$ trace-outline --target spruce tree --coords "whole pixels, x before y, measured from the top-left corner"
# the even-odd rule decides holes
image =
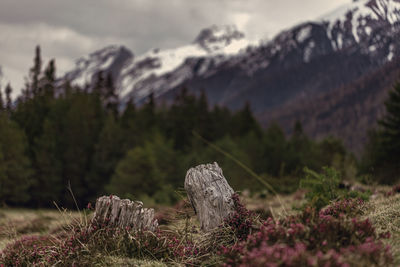
[[[199,99],[195,102],[197,102],[196,107],[196,119],[197,123],[195,125],[195,129],[199,134],[205,138],[210,141],[214,141],[216,139],[213,135],[212,119],[210,114],[208,100],[205,92],[202,88]]]
[[[34,65],[33,66],[30,70],[30,77],[31,81],[30,88],[31,91],[34,96],[39,92],[39,82],[42,64],[41,54],[41,50],[39,45],[37,45],[35,49]]]
[[[63,151],[61,153],[63,165],[63,178],[64,186],[70,184],[76,198],[82,200],[78,202],[83,205],[90,197],[91,192],[88,192],[88,174],[91,169],[95,147],[98,142],[99,135],[101,131],[104,120],[104,111],[100,100],[96,94],[90,94],[78,92],[71,97],[69,109],[63,119],[65,121],[62,142]],[[73,207],[74,203],[69,192],[65,190],[65,203]]]
[[[162,202],[166,203],[174,201],[176,195],[173,189],[178,187],[183,181],[182,174],[179,170],[178,157],[172,147],[172,143],[165,139],[157,130],[152,137],[141,145],[128,151],[123,159],[118,164],[114,174],[109,184],[106,188],[110,194],[116,194],[122,197],[137,199],[142,199],[148,197],[152,197],[158,202]]]
[[[304,133],[302,125],[300,121],[296,121],[294,125],[293,132],[288,144],[287,159],[287,163],[286,168],[291,174],[298,175],[302,174],[303,168],[307,167],[314,170],[318,170],[321,166],[318,165],[316,153],[318,152],[315,144],[312,140],[308,138],[306,134]]]
[[[129,128],[131,124],[136,116],[136,108],[133,97],[131,97],[128,101],[126,105],[125,109],[122,114],[121,119],[121,125],[123,129]]]
[[[11,96],[12,92],[12,88],[10,84],[11,83],[8,83],[5,89],[6,97],[6,109],[8,113],[11,113],[12,107],[12,98]]]
[[[94,83],[93,87],[92,92],[96,94],[101,98],[103,97],[105,89],[105,85],[104,72],[101,70],[97,72],[94,77]]]
[[[63,104],[61,101],[56,101],[53,106],[49,117],[45,121],[43,125],[43,132],[40,137],[35,139],[34,149],[35,169],[35,182],[32,188],[32,202],[38,206],[53,207],[53,201],[59,203],[62,198],[63,189],[65,186],[62,182],[62,169],[63,163],[60,157],[63,150],[60,144],[63,134],[63,122],[62,117],[58,117],[58,115],[65,115]]]
[[[116,92],[116,89],[113,78],[111,73],[109,73],[106,78],[105,82],[105,86],[104,99],[106,110],[112,114],[116,117],[117,117],[118,113],[118,104],[119,106],[118,96]]]
[[[56,78],[56,72],[55,61],[53,58],[49,63],[45,70],[44,74],[43,81],[44,92],[43,92],[46,97],[52,98],[54,97],[55,83],[54,85]]]
[[[151,93],[148,97],[147,102],[142,107],[138,115],[139,115],[138,118],[137,122],[138,126],[142,127],[142,131],[145,133],[151,133],[156,125],[157,121],[156,114],[156,107],[153,93]]]
[[[375,179],[382,183],[391,184],[400,179],[400,129],[400,83],[397,83],[389,93],[389,97],[385,103],[386,113],[382,119],[378,121],[380,128],[370,134],[370,138],[366,148],[361,166],[364,172],[372,173]]]
[[[143,131],[137,123],[138,119],[138,113],[135,106],[133,98],[130,98],[125,109],[122,114],[121,118],[119,122],[120,123],[120,127],[123,133],[123,147],[124,153],[139,144],[140,138],[139,134]]]
[[[103,127],[99,135],[99,139],[96,145],[91,164],[92,168],[91,172],[87,178],[88,190],[94,201],[98,195],[106,193],[102,191],[105,185],[108,184],[115,170],[117,164],[120,159],[122,159],[126,151],[123,142],[123,132],[113,114],[107,114]]]
[[[199,130],[194,128],[199,121],[197,119],[197,105],[195,96],[188,94],[187,88],[182,88],[179,94],[175,98],[174,102],[170,109],[168,113],[167,126],[167,132],[174,142],[174,148],[178,150],[182,150],[187,149],[190,144],[190,140],[192,139],[192,130]]]
[[[26,154],[26,140],[23,131],[12,121],[4,114],[0,112],[0,204],[24,204],[30,197],[28,191],[31,182],[30,175],[31,175],[30,162]]]
[[[0,88],[0,112],[4,110],[4,102],[2,92],[1,86]]]
[[[397,83],[394,87],[389,93],[389,97],[385,104],[386,110],[386,114],[383,119],[379,121],[379,125],[383,128],[381,132],[383,145],[388,154],[395,157],[398,160],[400,157],[400,83]]]
[[[236,136],[243,136],[250,132],[254,132],[257,136],[257,137],[261,137],[262,133],[262,130],[258,123],[254,117],[252,112],[250,106],[249,102],[246,102],[243,108],[237,112],[236,113],[233,118],[232,131],[233,135]]]
[[[264,164],[265,172],[276,177],[279,177],[285,174],[285,162],[287,159],[287,146],[288,146],[285,135],[281,127],[277,123],[272,122],[265,132],[262,143],[263,147],[264,154],[262,158]]]

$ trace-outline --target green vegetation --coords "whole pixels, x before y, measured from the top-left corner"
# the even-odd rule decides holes
[[[305,206],[310,206],[318,210],[326,206],[333,201],[337,201],[349,198],[359,198],[367,201],[371,193],[369,190],[364,192],[354,191],[356,190],[350,191],[346,189],[340,189],[340,182],[342,182],[340,175],[336,170],[332,168],[324,167],[322,173],[317,173],[307,168],[304,169],[305,174],[305,178],[300,181],[300,188],[308,189],[305,197],[308,202]]]
[[[324,173],[319,174],[305,167],[306,177],[300,181],[300,187],[308,189],[308,191],[306,194],[306,198],[312,206],[316,207],[318,211],[319,210],[331,202],[339,197],[338,193],[340,180],[338,173],[334,169],[328,168],[324,168]]]
[[[319,211],[309,207],[301,211],[288,210],[278,218],[273,211],[261,218],[275,207],[275,198],[262,199],[241,197],[244,202],[261,204],[262,210],[248,210],[240,201],[238,195],[234,194],[235,212],[221,226],[208,233],[203,233],[188,202],[181,202],[177,208],[168,212],[169,221],[154,232],[142,231],[136,232],[90,222],[91,216],[90,211],[69,214],[53,211],[1,210],[0,225],[0,242],[2,250],[0,254],[0,265],[9,266],[30,266],[34,265],[47,266],[155,266],[266,266],[270,265],[279,266],[396,266],[400,263],[399,221],[398,210],[400,203],[399,194],[388,196],[389,187],[369,188],[375,190],[375,198],[368,202],[358,199],[344,199],[340,201],[334,201]],[[305,197],[292,195],[290,201],[292,205]],[[156,216],[160,219],[166,213],[162,211]]]
[[[400,83],[397,83],[389,93],[389,97],[385,103],[386,111],[385,115],[379,122],[379,127],[376,129],[371,131],[369,135],[369,142],[366,147],[360,167],[361,172],[365,173],[372,174],[378,182],[389,184],[395,183],[400,177],[400,95]]]
[[[31,174],[30,165],[30,161],[26,154],[26,138],[24,134],[15,122],[11,121],[5,113],[0,111],[0,203],[20,204],[25,203],[29,198],[27,191],[29,189],[31,182],[29,178]]]
[[[11,86],[7,85],[5,101],[1,97],[0,134],[0,173],[7,173],[0,176],[0,202],[7,205],[28,205],[32,207],[53,207],[53,201],[64,207],[74,207],[68,188],[72,190],[81,208],[102,194],[114,194],[135,199],[143,199],[149,203],[171,204],[177,201],[175,190],[181,188],[187,169],[198,164],[218,161],[231,185],[238,190],[250,189],[252,193],[268,189],[238,164],[243,164],[273,187],[274,191],[289,193],[296,191],[304,166],[318,172],[325,166],[333,166],[348,179],[353,179],[355,162],[338,139],[329,138],[316,143],[305,135],[300,124],[296,124],[292,135],[287,137],[279,126],[273,123],[264,131],[255,119],[248,104],[235,112],[219,106],[210,107],[203,92],[197,96],[189,94],[187,89],[183,88],[176,98],[166,105],[161,105],[155,102],[153,95],[149,96],[148,101],[136,107],[132,98],[121,111],[117,109],[120,105],[111,76],[100,72],[96,75],[92,83],[83,88],[73,86],[67,81],[57,80],[55,63],[52,59],[43,71],[39,46],[22,95],[14,104],[10,99]],[[206,142],[213,144],[233,157],[228,157]]]
[[[161,105],[150,95],[147,102],[137,106],[132,98],[122,110],[113,83],[112,76],[99,72],[92,83],[83,88],[56,79],[54,59],[42,72],[42,61],[38,47],[23,94],[14,104],[11,100],[11,85],[0,91],[0,206],[53,207],[53,201],[64,207],[84,207],[102,194],[115,194],[123,197],[142,200],[145,204],[157,207],[176,204],[176,211],[160,212],[156,216],[162,225],[156,232],[133,232],[128,229],[118,229],[90,222],[91,212],[87,210],[71,215],[50,211],[36,213],[31,210],[0,209],[0,266],[61,265],[82,266],[89,265],[110,266],[133,265],[153,266],[186,265],[264,266],[269,264],[279,266],[397,266],[400,262],[400,223],[398,219],[400,185],[389,191],[376,183],[395,184],[400,177],[400,83],[393,88],[386,103],[386,114],[379,122],[379,128],[371,132],[369,142],[360,162],[346,150],[340,140],[330,137],[319,141],[311,140],[304,132],[300,123],[295,123],[291,136],[286,136],[278,124],[271,122],[268,128],[262,129],[255,119],[248,104],[235,112],[219,106],[210,106],[204,93],[192,96],[185,87],[170,103]],[[234,195],[236,212],[218,228],[207,234],[201,232],[189,204],[178,194],[183,184],[186,170],[194,165],[218,161],[232,188],[243,192],[244,204]]]

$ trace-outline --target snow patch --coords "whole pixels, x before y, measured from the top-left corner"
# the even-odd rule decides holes
[[[368,26],[366,28],[365,26],[365,31],[368,36],[372,33],[372,28]]]
[[[394,46],[392,43],[389,48],[389,52],[387,56],[387,60],[390,61],[392,61],[394,57]]]
[[[376,51],[377,49],[376,45],[371,45],[368,50],[370,51],[368,52],[372,52],[371,53]]]
[[[307,38],[311,35],[312,27],[313,26],[309,25],[305,27],[300,30],[297,35],[297,41],[300,43],[304,42]]]
[[[115,58],[113,56],[109,56],[106,61],[102,64],[100,68],[102,69],[106,69],[110,67],[113,62]]]
[[[311,41],[307,46],[304,51],[304,53],[303,58],[304,62],[308,63],[310,61],[312,54],[312,52],[315,46],[315,42],[313,41]]]
[[[343,36],[340,32],[337,37],[337,49],[342,49],[343,45]]]
[[[342,27],[351,17],[351,31],[356,42],[359,42],[359,28],[365,27],[366,23],[366,19],[375,20],[383,20],[393,24],[400,21],[400,2],[393,0],[361,0],[342,5],[332,12],[325,15],[318,19],[323,23],[328,23],[328,36],[332,39],[332,29],[337,23]],[[366,28],[366,32],[369,36],[371,29]]]

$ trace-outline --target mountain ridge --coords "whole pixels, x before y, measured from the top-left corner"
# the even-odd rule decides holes
[[[377,71],[400,56],[400,0],[360,0],[351,2],[316,20],[302,23],[283,31],[267,42],[249,42],[244,35],[233,26],[215,26],[202,30],[193,43],[173,49],[154,49],[140,56],[135,56],[121,48],[110,49],[110,55],[114,51],[114,57],[103,56],[99,62],[88,59],[81,61],[80,66],[87,66],[65,74],[68,79],[79,84],[83,77],[92,77],[97,63],[97,70],[112,74],[114,78],[123,103],[133,98],[139,105],[151,94],[161,101],[169,103],[182,87],[186,85],[192,93],[198,94],[201,89],[205,90],[211,104],[225,105],[235,110],[243,106],[245,102],[249,102],[258,119],[266,126],[269,111],[276,115],[272,116],[279,121],[279,112],[285,114],[285,107],[291,103],[301,103],[305,99],[314,99],[315,95],[329,94],[346,86],[366,75]],[[292,123],[285,119],[281,121],[285,129],[289,129],[288,125]],[[312,137],[320,137],[319,133],[312,131]]]

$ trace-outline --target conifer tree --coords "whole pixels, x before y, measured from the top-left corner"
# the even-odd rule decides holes
[[[105,83],[105,94],[104,96],[105,106],[108,111],[116,117],[118,114],[118,104],[119,106],[118,96],[116,92],[116,89],[113,78],[111,73],[109,73],[106,78]]]
[[[52,98],[54,97],[54,93],[55,87],[54,83],[56,79],[56,72],[55,61],[53,58],[49,63],[45,70],[43,80],[45,81],[43,82],[44,92],[45,96],[48,97]]]
[[[29,160],[25,153],[26,151],[26,141],[24,133],[20,129],[19,127],[4,114],[0,112],[0,204],[24,204],[29,198],[28,190],[31,183],[30,177],[31,173],[30,164]]]
[[[250,106],[249,102],[246,102],[246,103],[242,109],[237,112],[234,116],[233,120],[232,131],[235,136],[243,136],[252,131],[259,137],[261,137],[262,132],[261,128],[258,123],[254,117],[252,112]]]
[[[383,145],[387,152],[398,158],[400,157],[400,82],[394,86],[394,88],[389,93],[389,97],[385,104],[386,110],[386,114],[383,119],[378,122],[382,128],[382,133],[381,131],[382,137]]]
[[[100,98],[102,98],[104,94],[105,89],[105,85],[104,72],[101,70],[95,75],[94,80],[93,93],[97,94]]]
[[[92,169],[87,179],[88,181],[88,189],[92,197],[95,198],[97,194],[104,194],[103,190],[105,185],[108,184],[115,170],[116,165],[126,152],[123,144],[124,138],[122,130],[113,114],[107,114],[105,122],[99,136],[99,139],[95,147],[92,164]]]
[[[43,128],[43,132],[40,137],[35,140],[34,148],[35,172],[35,183],[32,187],[32,198],[33,203],[39,206],[51,207],[53,202],[54,201],[59,202],[61,198],[64,186],[65,186],[62,182],[62,162],[60,158],[62,154],[63,149],[60,145],[63,135],[63,127],[64,122],[61,116],[65,115],[65,105],[61,100],[55,102],[49,115],[51,115],[44,121]]]
[[[268,127],[266,131],[262,142],[264,154],[262,158],[263,164],[264,162],[265,172],[276,177],[279,177],[285,174],[285,162],[287,159],[287,144],[285,135],[282,129],[278,124],[274,122]]]
[[[124,158],[118,164],[115,173],[107,187],[108,193],[115,194],[125,197],[137,199],[141,199],[145,196],[155,197],[153,198],[170,202],[175,195],[173,189],[167,192],[166,188],[175,188],[183,183],[181,176],[179,174],[179,169],[177,157],[172,147],[172,143],[167,141],[157,130],[154,135],[140,146],[134,148],[128,151]]]
[[[27,78],[25,76],[24,80],[25,78],[25,88],[22,89],[22,93],[20,99],[22,100],[19,102],[26,102],[30,99],[32,95],[31,96],[31,91],[30,84]]]
[[[386,113],[382,119],[378,121],[380,128],[375,131],[370,133],[370,138],[366,148],[361,166],[364,172],[372,173],[380,182],[390,184],[396,182],[400,177],[400,116],[400,83],[397,83],[389,93],[389,97],[385,103]]]
[[[212,140],[217,140],[225,136],[232,127],[233,123],[232,122],[232,115],[231,111],[227,108],[216,105],[211,112],[210,115],[211,123],[210,121],[211,127],[211,131],[210,135],[212,136]]]
[[[151,93],[148,97],[147,101],[143,106],[140,111],[140,114],[138,122],[137,122],[143,129],[145,131],[151,132],[155,126],[156,124],[156,113],[155,106],[154,93]]]
[[[129,128],[131,124],[136,116],[136,108],[133,97],[130,97],[122,114],[121,119],[121,126],[124,128]]]
[[[4,102],[2,92],[2,78],[3,74],[2,73],[2,69],[0,65],[0,112],[3,111],[4,107]]]
[[[167,122],[168,122],[167,129],[169,136],[174,142],[175,149],[180,150],[188,149],[191,143],[192,135],[192,131],[195,130],[199,132],[198,124],[200,123],[198,110],[199,108],[195,95],[188,94],[188,90],[184,87],[176,97],[172,106],[169,111]],[[200,134],[204,134],[201,131]]]
[[[12,92],[12,88],[10,84],[11,83],[8,83],[5,89],[6,97],[6,109],[8,113],[11,113],[12,107],[12,100],[11,96]]]
[[[299,175],[302,173],[304,167],[309,167],[310,169],[317,170],[319,166],[317,160],[316,162],[317,157],[315,153],[318,152],[315,148],[315,143],[311,141],[303,131],[302,125],[300,121],[296,121],[294,125],[293,132],[291,137],[288,143],[287,167],[288,171],[292,174]]]
[[[4,102],[2,93],[2,89],[0,86],[0,112],[4,110]]]
[[[139,140],[141,139],[141,132],[143,131],[138,123],[138,112],[136,109],[133,98],[130,98],[125,109],[122,114],[120,121],[119,120],[121,130],[123,133],[124,138],[123,139],[123,145],[124,153],[135,146],[139,144]]]
[[[31,90],[33,95],[35,96],[39,91],[39,82],[42,64],[41,54],[41,50],[39,45],[37,45],[35,49],[34,65],[33,66],[30,70],[30,77],[31,81],[30,90]]]
[[[215,137],[211,134],[213,134],[212,121],[210,114],[208,102],[205,91],[202,89],[200,93],[200,97],[197,101],[196,120],[195,129],[199,134],[205,138],[210,141],[214,141]]]
[[[90,170],[95,149],[104,120],[104,111],[98,95],[94,94],[89,94],[81,92],[77,92],[70,98],[70,105],[68,111],[63,119],[65,121],[62,141],[64,150],[60,152],[63,164],[63,182],[65,187],[70,183],[76,197],[81,200],[79,204],[85,204],[91,193],[87,190],[89,187],[87,178]],[[69,192],[65,191],[65,203],[72,205],[74,204]]]
[[[43,124],[49,112],[51,99],[45,95],[45,87],[49,91],[53,91],[55,76],[55,64],[54,60],[51,60],[47,69],[47,75],[41,76],[42,61],[41,56],[41,51],[39,46],[37,46],[35,51],[34,64],[29,73],[29,79],[26,80],[26,87],[23,93],[22,101],[19,101],[13,114],[13,118],[25,132],[29,143],[29,153],[32,159],[33,165],[35,165],[33,148],[36,139],[39,138],[43,130]]]

